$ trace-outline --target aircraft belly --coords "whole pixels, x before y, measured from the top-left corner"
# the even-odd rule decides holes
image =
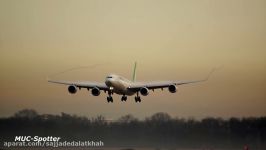
[[[134,92],[127,90],[127,86],[125,84],[121,83],[115,83],[117,84],[113,84],[112,87],[114,88],[113,91],[115,93],[121,95],[129,95],[129,96],[134,94]]]

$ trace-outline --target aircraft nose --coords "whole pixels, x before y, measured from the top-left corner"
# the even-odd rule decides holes
[[[112,84],[112,80],[110,79],[106,79],[105,84],[110,87]]]

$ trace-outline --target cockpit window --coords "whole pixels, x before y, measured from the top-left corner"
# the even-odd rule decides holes
[[[112,78],[112,76],[107,76],[107,78]]]

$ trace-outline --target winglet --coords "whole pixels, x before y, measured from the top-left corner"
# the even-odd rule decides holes
[[[217,70],[221,69],[222,67],[221,65],[220,67],[216,67],[211,70],[208,75],[203,81],[207,81],[213,73]]]
[[[209,73],[205,79],[202,81],[207,81],[215,70],[217,69],[215,68],[213,68]]]
[[[135,62],[132,76],[132,81],[135,82],[136,82],[136,72],[137,62]]]
[[[50,79],[47,75],[46,77],[46,81],[49,82],[50,80]]]

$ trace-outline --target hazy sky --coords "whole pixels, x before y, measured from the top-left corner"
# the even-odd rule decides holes
[[[0,116],[8,116],[23,108],[32,108],[42,113],[51,113],[56,114],[63,112],[91,117],[101,114],[110,119],[114,119],[129,113],[141,118],[148,116],[156,112],[166,112],[173,116],[202,118],[207,116],[224,117],[262,116],[266,114],[266,0],[260,0],[156,0],[4,0],[0,0]],[[114,103],[109,105],[106,101],[106,94],[102,93],[99,97],[92,96],[85,88],[74,95],[68,94],[66,86],[47,83],[46,77],[73,67],[103,64],[98,67],[76,70],[52,77],[53,79],[74,80],[104,81],[105,76],[110,73],[115,73],[131,79],[134,60],[138,62],[137,75],[137,80],[171,80],[200,79],[205,77],[212,67],[219,66],[224,66],[212,76],[209,81],[203,83],[180,86],[177,94],[171,94],[166,90],[153,92],[147,97],[142,97],[143,101],[136,104],[133,97],[129,97],[127,103],[119,101],[121,96],[114,96]]]

